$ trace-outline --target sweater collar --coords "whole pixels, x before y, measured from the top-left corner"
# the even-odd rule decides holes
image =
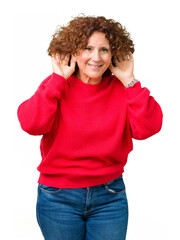
[[[68,81],[69,86],[77,88],[82,89],[85,91],[94,92],[101,90],[101,89],[106,87],[107,86],[109,81],[107,80],[109,80],[111,76],[103,77],[100,83],[94,84],[89,84],[85,83],[79,79],[76,75],[72,75],[67,81]]]

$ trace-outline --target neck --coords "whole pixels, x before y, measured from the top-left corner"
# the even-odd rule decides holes
[[[83,76],[78,72],[76,76],[83,82],[87,84],[97,84],[101,82],[102,78],[102,76],[98,78],[96,78],[94,79],[89,77]]]

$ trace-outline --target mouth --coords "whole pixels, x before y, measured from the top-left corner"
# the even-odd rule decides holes
[[[95,70],[100,68],[104,65],[102,64],[91,64],[87,63],[87,64],[90,68]]]

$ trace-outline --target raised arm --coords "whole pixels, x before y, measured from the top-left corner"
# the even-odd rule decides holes
[[[21,104],[18,109],[18,118],[20,122],[22,129],[32,135],[42,135],[47,133],[50,131],[56,115],[57,108],[58,102],[60,99],[66,83],[67,83],[67,78],[74,72],[75,66],[75,62],[72,57],[70,66],[68,66],[69,56],[63,57],[55,53],[52,57],[52,62],[53,74],[46,78],[41,84],[33,96]]]
[[[162,111],[159,105],[151,95],[150,97],[150,91],[146,88],[142,88],[140,82],[135,83],[134,70],[134,60],[133,55],[130,51],[127,55],[120,59],[114,59],[115,65],[116,66],[110,65],[110,69],[115,76],[121,81],[124,86],[127,99],[128,110],[130,126],[132,131],[132,137],[136,139],[145,139],[151,136],[160,131],[162,125],[162,121],[163,117]],[[126,87],[131,83],[135,85],[131,87]]]
[[[18,118],[20,122],[22,129],[28,133],[32,135],[42,135],[48,133],[50,130],[55,118],[57,107],[57,101],[61,98],[62,92],[66,83],[66,79],[60,76],[55,73],[51,75],[42,82],[33,96],[21,104],[18,109]]]
[[[159,105],[151,95],[150,97],[150,91],[146,88],[142,88],[140,82],[138,82],[132,87],[126,88],[125,90],[127,98],[128,112],[129,116],[129,120],[132,133],[132,137],[140,140],[145,139],[159,132],[162,126],[162,122],[163,116],[161,108]]]

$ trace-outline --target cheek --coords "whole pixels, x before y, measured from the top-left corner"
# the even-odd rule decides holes
[[[109,56],[104,60],[107,65],[110,65],[111,63],[111,56]]]
[[[81,57],[82,58],[78,58],[77,61],[78,66],[81,66],[85,64],[85,59]]]
[[[109,53],[105,55],[104,54],[103,59],[106,64],[110,64],[111,63],[112,55],[113,54]]]
[[[87,55],[88,54],[85,54],[81,53],[76,59],[78,65],[80,65],[85,64],[88,60],[89,59]]]

